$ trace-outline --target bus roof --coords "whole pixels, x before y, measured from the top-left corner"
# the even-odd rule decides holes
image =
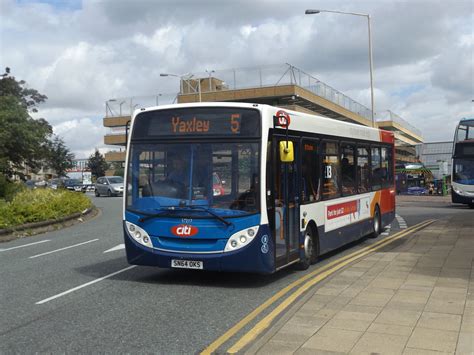
[[[347,122],[323,116],[316,113],[305,113],[275,106],[265,104],[234,102],[201,102],[199,103],[185,103],[155,106],[151,107],[136,109],[132,116],[132,124],[136,115],[142,112],[180,108],[199,107],[228,107],[251,108],[270,113],[272,118],[277,111],[282,110],[288,113],[292,119],[298,117],[302,118],[302,123],[297,120],[292,120],[290,129],[295,129],[301,131],[308,131],[335,136],[386,142],[389,143],[394,143],[394,133],[377,128]],[[267,128],[273,128],[273,118],[271,122],[266,122]],[[311,121],[310,119],[315,117],[318,119]]]

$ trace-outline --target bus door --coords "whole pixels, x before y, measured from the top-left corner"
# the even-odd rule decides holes
[[[282,136],[275,136],[273,139],[273,154],[274,160],[273,183],[274,209],[270,213],[274,212],[273,234],[276,248],[276,266],[277,268],[298,259],[299,255],[298,251],[299,239],[299,227],[298,223],[299,217],[299,194],[298,177],[300,173],[298,168],[299,154],[299,139],[289,137],[288,140],[293,142],[294,152],[294,158],[293,162],[282,162],[280,158],[279,147],[281,141],[286,141],[286,137]]]

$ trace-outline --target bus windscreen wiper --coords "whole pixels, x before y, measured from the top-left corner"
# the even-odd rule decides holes
[[[183,208],[195,209],[199,209],[204,211],[208,213],[217,219],[222,222],[227,226],[233,226],[233,223],[228,221],[222,217],[217,214],[218,213],[212,212],[209,208],[202,206],[192,205],[188,205]]]
[[[157,213],[149,213],[142,211],[132,209],[128,208],[127,210],[131,212],[143,215],[143,216],[139,218],[139,222],[143,222],[150,219],[159,217],[167,215],[170,215],[167,213],[171,210],[174,210],[174,207],[173,209],[169,208],[169,210],[167,207],[172,207],[170,206],[169,206],[164,207],[168,209],[161,211]]]

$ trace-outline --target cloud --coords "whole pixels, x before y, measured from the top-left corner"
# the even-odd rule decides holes
[[[85,154],[96,147],[105,148],[102,142],[104,131],[101,119],[105,112],[105,101],[109,99],[169,93],[171,98],[179,89],[179,78],[160,77],[160,73],[183,74],[196,71],[207,77],[206,69],[213,70],[230,82],[234,73],[229,69],[291,63],[370,108],[367,18],[324,13],[304,16],[304,9],[317,7],[325,9],[366,13],[371,15],[374,63],[375,103],[377,111],[391,110],[422,130],[427,139],[451,139],[452,131],[432,128],[440,124],[451,128],[460,117],[472,115],[473,81],[473,38],[472,34],[473,6],[470,0],[451,1],[448,6],[442,1],[368,1],[352,2],[347,0],[297,1],[243,0],[231,2],[214,0],[196,1],[173,0],[151,1],[73,0],[66,2],[0,0],[2,11],[0,25],[0,66],[10,66],[15,76],[48,96],[48,102],[40,107],[40,116],[48,119],[77,154]],[[255,70],[247,77],[240,71],[239,84],[259,84],[259,71]],[[276,82],[283,73],[273,73],[271,77]],[[263,73],[270,77],[273,66]],[[133,103],[143,102],[140,98],[134,98]]]
[[[76,158],[88,158],[93,153],[96,148],[104,148],[103,137],[107,132],[107,128],[101,127],[99,120],[95,120],[88,118],[81,118],[66,121],[58,124],[53,127],[53,130],[55,134],[63,138],[68,148],[75,153]]]

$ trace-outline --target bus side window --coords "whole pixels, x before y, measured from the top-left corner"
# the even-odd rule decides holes
[[[364,193],[369,191],[369,150],[365,147],[358,147],[357,152],[357,169],[358,191],[360,193]]]
[[[329,199],[337,197],[340,195],[339,182],[340,169],[338,149],[338,144],[335,142],[323,142],[322,146],[323,148],[323,163],[322,167],[323,183],[322,194],[324,199]]]
[[[393,185],[393,155],[392,147],[382,147],[381,153],[382,159],[382,167],[384,176],[383,177],[383,183],[384,187],[389,187]]]
[[[382,178],[381,155],[380,151],[380,147],[371,147],[371,182],[372,190],[381,190]]]
[[[301,196],[302,203],[312,202],[319,200],[320,195],[319,188],[319,183],[320,171],[318,155],[318,142],[311,140],[303,140],[302,159],[302,173]]]
[[[356,193],[356,183],[355,158],[355,146],[348,144],[341,144],[341,164],[342,186],[342,191],[343,195],[351,195]]]

